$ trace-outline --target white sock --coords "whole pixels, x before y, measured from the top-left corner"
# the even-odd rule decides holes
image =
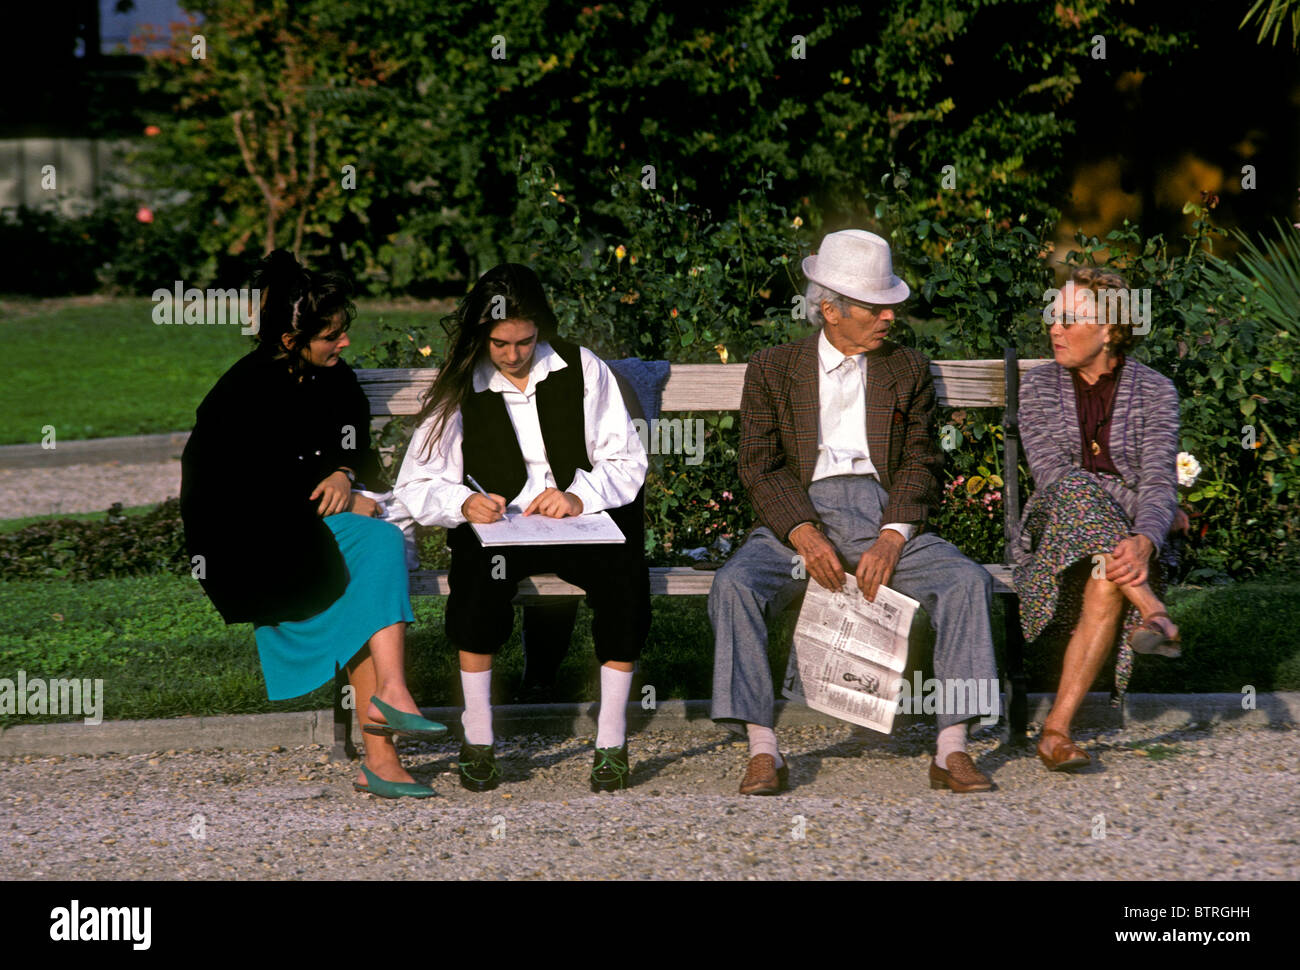
[[[490,696],[491,684],[491,670],[471,673],[462,670],[460,674],[466,706],[461,719],[467,743],[478,745],[493,744],[492,722]]]
[[[939,767],[946,770],[948,755],[955,752],[962,752],[966,751],[967,726],[964,721],[941,729],[938,735],[935,760]]]
[[[776,735],[774,729],[752,723],[747,723],[749,750],[751,758],[759,754],[770,754],[775,760],[775,767],[780,768],[783,764],[783,760],[779,754]]]
[[[603,664],[600,670],[601,689],[596,746],[600,748],[621,747],[626,741],[626,710],[634,672],[618,670]]]

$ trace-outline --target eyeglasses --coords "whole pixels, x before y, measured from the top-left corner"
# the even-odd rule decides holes
[[[901,315],[905,309],[906,303],[892,304],[874,304],[866,303],[850,299],[846,297],[844,300],[849,306],[858,307],[877,315],[886,310],[890,310],[894,311],[896,315]]]

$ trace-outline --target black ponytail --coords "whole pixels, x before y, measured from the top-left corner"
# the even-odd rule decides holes
[[[301,265],[290,251],[278,248],[260,260],[252,283],[260,293],[260,313],[256,338],[258,351],[274,358],[287,360],[291,369],[297,370],[302,364],[300,351],[330,324],[341,310],[344,314],[343,331],[349,327],[357,312],[351,300],[352,288],[346,277],[334,272],[313,273]],[[283,336],[290,335],[290,347],[285,348]]]

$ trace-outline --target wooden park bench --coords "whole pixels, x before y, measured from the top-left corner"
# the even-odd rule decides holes
[[[1009,597],[1005,608],[1006,678],[1009,685],[1008,717],[1013,737],[1022,737],[1027,725],[1026,683],[1018,599],[1012,584],[1010,554],[1020,515],[1018,397],[1020,373],[1047,361],[1018,359],[1010,348],[1002,360],[932,361],[931,366],[939,407],[1002,407],[1003,450],[1005,562],[983,564],[993,577],[995,593]],[[739,410],[746,367],[742,364],[673,364],[662,398],[662,412],[715,412]],[[360,369],[356,373],[369,399],[373,417],[417,414],[421,407],[420,399],[436,375],[436,368],[410,369]],[[708,596],[714,572],[685,566],[649,568],[651,595]],[[555,597],[583,596],[583,591],[550,573],[521,581],[515,604],[530,605]],[[447,571],[420,569],[411,572],[412,595],[448,595]],[[335,753],[351,748],[351,712],[342,706],[344,675],[340,672],[335,702]]]

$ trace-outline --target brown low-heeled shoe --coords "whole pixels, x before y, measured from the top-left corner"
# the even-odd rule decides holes
[[[1039,757],[1049,771],[1070,771],[1088,765],[1091,761],[1090,756],[1076,745],[1065,733],[1054,730],[1044,730],[1040,736],[1036,750]],[[1050,736],[1064,739],[1055,743],[1048,752],[1044,750],[1043,740]]]
[[[788,761],[784,757],[782,765],[779,769],[775,767],[775,757],[765,754],[759,754],[750,759],[744,778],[739,787],[739,793],[743,795],[774,795],[788,788]]]
[[[1144,618],[1143,623],[1133,635],[1130,642],[1132,648],[1135,653],[1164,656],[1170,658],[1177,658],[1181,656],[1181,635],[1169,637],[1166,630],[1155,621],[1162,618],[1173,624],[1168,612],[1158,611]]]
[[[953,752],[948,755],[946,769],[938,766],[937,762],[932,758],[929,768],[930,788],[935,789],[947,788],[954,793],[963,793],[993,790],[994,784],[990,778],[978,770],[969,755],[964,752]]]

